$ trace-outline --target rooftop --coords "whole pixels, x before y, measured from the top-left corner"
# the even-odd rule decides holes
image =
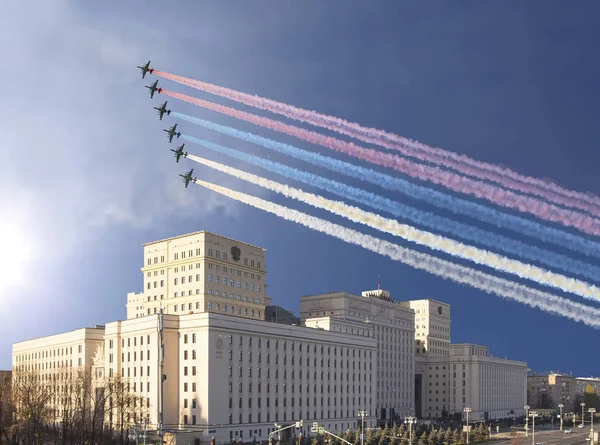
[[[218,234],[213,233],[208,231],[203,230],[199,231],[167,238],[142,244],[143,247],[163,242],[168,241],[184,238],[190,236],[202,234],[209,234],[215,236],[235,242],[241,244],[266,251],[266,249],[241,241]]]

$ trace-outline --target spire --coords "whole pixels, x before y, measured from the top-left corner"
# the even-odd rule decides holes
[[[376,289],[380,290],[381,288],[381,284],[380,279],[378,274],[378,288]]]

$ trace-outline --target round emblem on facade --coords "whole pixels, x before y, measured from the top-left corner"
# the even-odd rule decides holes
[[[438,314],[441,315],[442,315],[443,309],[440,305],[438,308]]]
[[[217,349],[221,349],[223,345],[223,342],[221,338],[218,338],[216,342],[216,345]]]
[[[236,262],[240,260],[241,255],[241,251],[239,247],[235,246],[233,246],[230,251],[233,259]]]

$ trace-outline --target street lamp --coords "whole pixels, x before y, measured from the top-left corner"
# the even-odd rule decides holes
[[[526,437],[528,437],[528,419],[529,415],[528,412],[530,408],[530,406],[529,405],[525,405],[524,408],[526,412],[525,417],[526,423],[525,425]]]
[[[560,410],[560,431],[564,430],[563,429],[563,421],[562,410],[564,406],[563,404],[559,404],[558,406]]]
[[[368,411],[364,410],[360,410],[359,409],[358,414],[362,419],[361,424],[361,445],[363,445],[364,441],[364,417],[367,416],[368,416]]]
[[[409,445],[412,445],[412,425],[417,423],[417,418],[415,417],[406,417],[404,421],[405,424],[408,424],[409,428]]]
[[[591,434],[590,432],[591,441],[592,445],[594,442],[594,430],[593,425],[594,413],[596,412],[596,408],[589,408],[588,411],[590,413],[591,417]]]
[[[537,415],[539,414],[535,411],[531,411],[529,414],[532,418],[532,445],[535,445],[535,417],[539,416]]]
[[[584,408],[586,404],[582,402],[583,403],[580,403],[581,408],[582,410],[582,414],[581,425],[584,426]]]
[[[467,445],[469,444],[469,419],[468,421],[469,414],[472,410],[470,407],[466,407],[462,410],[466,413],[466,417],[467,435],[467,442],[466,440]]]

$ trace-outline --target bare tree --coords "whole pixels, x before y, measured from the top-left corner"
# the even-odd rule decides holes
[[[11,372],[0,372],[0,444],[5,440],[8,442],[10,440],[9,431],[11,428],[13,421],[13,406],[12,393]]]
[[[43,444],[43,435],[53,416],[53,411],[51,407],[51,402],[54,398],[54,386],[47,381],[45,375],[36,370],[13,370],[12,389],[13,421],[9,433],[11,437],[10,441],[14,443],[21,441],[25,444]]]
[[[110,428],[118,432],[120,445],[124,443],[126,432],[147,417],[146,399],[134,392],[130,382],[126,379],[118,375],[109,379],[107,384],[108,394],[108,413]]]

